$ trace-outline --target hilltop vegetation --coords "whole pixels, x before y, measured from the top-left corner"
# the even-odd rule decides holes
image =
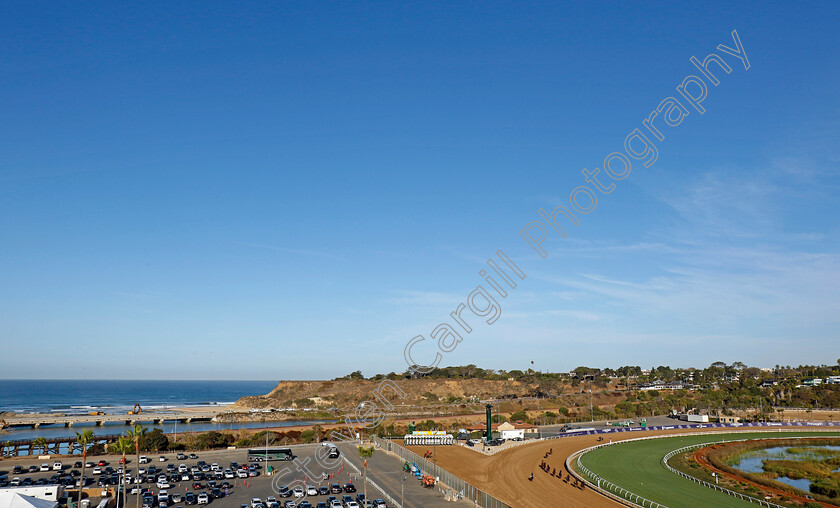
[[[373,392],[382,380],[390,380],[407,395],[403,400],[389,390],[386,394],[392,403],[404,412],[421,407],[451,407],[445,412],[482,412],[481,402],[489,400],[553,400],[556,418],[568,414],[570,408],[588,404],[590,389],[593,394],[593,416],[608,418],[665,414],[671,409],[707,411],[712,414],[730,414],[734,411],[748,409],[762,412],[755,418],[773,418],[775,413],[790,407],[840,408],[840,384],[804,385],[811,380],[840,375],[840,366],[776,366],[772,369],[761,369],[738,362],[728,365],[722,362],[716,362],[705,368],[672,368],[665,365],[644,370],[639,366],[624,366],[614,369],[581,366],[568,373],[539,372],[532,369],[511,371],[485,369],[472,365],[435,368],[424,376],[413,372],[379,374],[366,378],[360,371],[329,381],[282,381],[267,395],[241,398],[236,404],[243,408],[286,408],[343,411],[365,400],[373,400]],[[531,418],[535,407],[552,409],[552,403],[520,404]],[[657,389],[660,385],[680,388]]]

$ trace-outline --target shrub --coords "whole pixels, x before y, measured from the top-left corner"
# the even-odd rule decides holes
[[[169,446],[169,440],[160,428],[156,428],[145,434],[139,439],[139,446],[142,451],[155,451],[167,450]]]
[[[231,434],[221,433],[217,431],[210,431],[210,432],[199,434],[196,438],[196,447],[200,449],[209,449],[225,447],[233,443],[234,438]]]

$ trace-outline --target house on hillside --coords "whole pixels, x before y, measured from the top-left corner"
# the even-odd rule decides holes
[[[657,380],[653,382],[640,385],[639,390],[643,391],[656,390],[677,390],[684,389],[685,385],[681,382],[671,382],[667,383],[661,380]]]

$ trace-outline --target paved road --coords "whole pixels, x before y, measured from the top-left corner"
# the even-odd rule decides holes
[[[368,459],[368,479],[372,480],[387,491],[398,503],[401,499],[401,488],[405,487],[405,495],[404,508],[449,507],[467,506],[463,503],[446,502],[438,488],[424,488],[414,476],[403,472],[403,461],[397,457],[386,453],[380,449],[375,452],[373,457]],[[363,460],[358,455],[354,445],[347,444],[340,444],[339,448],[346,458],[363,471]],[[368,495],[372,500],[378,497],[373,488],[368,487]],[[355,484],[360,487],[364,482],[359,481]]]

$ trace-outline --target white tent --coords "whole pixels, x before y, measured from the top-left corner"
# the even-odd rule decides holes
[[[58,505],[57,501],[40,499],[30,496],[20,494],[11,490],[0,489],[0,508],[56,508]]]

